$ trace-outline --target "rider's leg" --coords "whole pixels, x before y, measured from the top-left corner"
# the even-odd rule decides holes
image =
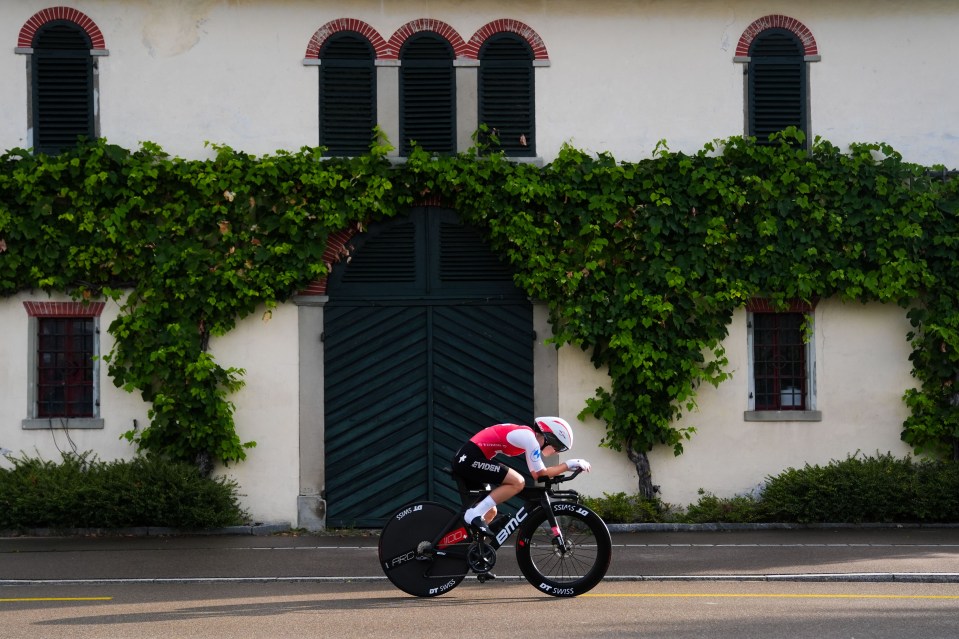
[[[491,491],[489,495],[481,502],[467,511],[464,517],[467,522],[471,522],[477,517],[483,517],[488,524],[496,514],[496,505],[507,500],[520,493],[525,486],[525,481],[522,475],[515,470],[509,469],[501,484]]]

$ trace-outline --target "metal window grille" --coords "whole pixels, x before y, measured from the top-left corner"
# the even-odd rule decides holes
[[[94,318],[38,318],[38,342],[37,411],[38,417],[94,417],[94,380],[93,376],[94,336]]]
[[[804,338],[803,328],[805,317],[803,313],[758,313],[753,316],[753,363],[756,410],[807,410],[808,402],[807,348]]]

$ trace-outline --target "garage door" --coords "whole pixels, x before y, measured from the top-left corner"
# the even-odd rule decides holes
[[[333,271],[329,284],[330,299],[324,312],[325,435],[327,526],[379,527],[395,509],[412,500],[426,498],[455,503],[457,497],[451,480],[442,471],[457,448],[474,432],[493,423],[511,421],[529,422],[533,418],[532,305],[513,284],[510,269],[494,256],[475,229],[460,224],[454,212],[436,208],[415,209],[409,217],[375,226],[357,242],[351,260]]]

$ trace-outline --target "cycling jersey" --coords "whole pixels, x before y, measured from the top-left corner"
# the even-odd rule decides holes
[[[545,469],[546,467],[542,460],[542,453],[534,431],[529,426],[513,424],[499,424],[484,429],[472,437],[470,441],[477,445],[487,459],[491,459],[495,454],[500,453],[509,456],[517,456],[525,453],[527,464],[531,472],[537,472]]]

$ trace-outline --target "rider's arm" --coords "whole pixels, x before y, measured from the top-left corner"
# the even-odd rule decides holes
[[[552,478],[566,472],[570,469],[565,462],[564,462],[557,465],[544,468],[543,470],[536,472],[530,471],[534,479],[538,479],[544,477]]]
[[[524,449],[529,472],[535,480],[545,476],[551,478],[568,471],[569,467],[564,463],[548,467],[542,462],[542,452],[535,435],[531,430],[518,429],[511,432],[506,436],[509,443]]]

